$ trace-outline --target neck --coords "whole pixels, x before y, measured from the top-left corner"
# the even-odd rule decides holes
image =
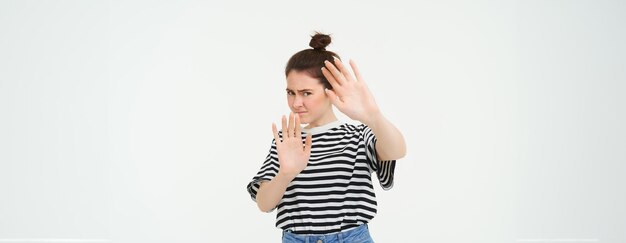
[[[338,120],[335,115],[333,111],[331,109],[331,111],[325,114],[325,115],[314,121],[311,121],[305,128],[309,129],[315,127],[321,126],[337,120]]]

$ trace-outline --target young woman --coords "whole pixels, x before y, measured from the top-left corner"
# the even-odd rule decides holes
[[[262,212],[270,212],[277,208],[276,227],[283,230],[282,242],[373,242],[366,224],[376,215],[377,208],[371,173],[375,172],[382,188],[388,191],[393,185],[395,161],[405,156],[406,150],[404,138],[398,129],[384,117],[367,87],[354,62],[350,61],[355,77],[347,69],[336,54],[325,49],[332,39],[328,35],[316,33],[308,44],[313,48],[300,51],[290,58],[285,68],[287,101],[291,111],[288,120],[283,114],[281,132],[272,123],[273,139],[269,153],[257,174],[247,186],[247,190]],[[332,108],[333,105],[350,118],[359,121],[360,125],[348,124],[337,119]],[[309,124],[301,128],[301,123]]]

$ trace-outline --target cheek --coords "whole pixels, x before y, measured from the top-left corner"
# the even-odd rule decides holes
[[[324,96],[318,96],[320,97],[316,97],[315,103],[316,101],[317,106],[324,106],[328,104],[329,103],[329,99],[328,99]]]
[[[324,101],[323,97],[314,97],[314,98],[309,100],[308,102],[308,106],[312,108],[318,109],[324,105]]]

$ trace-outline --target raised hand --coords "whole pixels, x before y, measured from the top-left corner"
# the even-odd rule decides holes
[[[279,173],[283,173],[288,176],[294,178],[307,166],[310,155],[312,143],[312,135],[308,134],[303,146],[301,135],[301,127],[299,115],[291,112],[289,116],[289,122],[287,125],[286,117],[282,115],[282,141],[280,138],[275,124],[272,122],[272,128],[277,150],[279,163],[280,164]]]
[[[366,124],[368,123],[368,119],[381,112],[380,111],[372,95],[364,81],[354,61],[350,59],[350,64],[357,78],[352,75],[339,59],[335,57],[334,61],[335,65],[328,61],[325,61],[325,67],[322,67],[322,72],[333,88],[333,90],[326,90],[333,104],[343,113],[352,119],[360,121]]]

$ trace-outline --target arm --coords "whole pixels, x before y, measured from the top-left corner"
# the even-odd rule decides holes
[[[280,172],[270,181],[265,181],[261,182],[256,198],[258,208],[264,212],[270,212],[279,203],[283,196],[289,184],[293,179],[293,177]]]
[[[377,139],[376,148],[378,155],[378,159],[382,161],[398,159],[404,157],[406,153],[406,147],[404,139],[402,135],[396,127],[384,117],[370,92],[353,60],[349,60],[356,77],[355,79],[339,59],[335,58],[334,64],[329,61],[325,61],[325,67],[322,68],[322,72],[334,89],[325,91],[335,106],[350,118],[360,121],[371,128]]]
[[[399,130],[379,112],[375,115],[369,116],[372,118],[364,122],[376,136],[377,141],[376,144],[376,150],[378,155],[378,159],[382,161],[389,160],[396,160],[402,158],[406,155],[406,145],[403,136]]]
[[[265,181],[260,184],[256,199],[259,209],[264,212],[269,212],[280,202],[290,182],[307,166],[310,154],[312,143],[312,135],[308,134],[303,145],[301,137],[301,127],[299,115],[290,112],[289,122],[288,124],[285,116],[282,117],[282,140],[279,134],[275,124],[271,124],[278,157],[279,167],[278,174],[270,181]]]

